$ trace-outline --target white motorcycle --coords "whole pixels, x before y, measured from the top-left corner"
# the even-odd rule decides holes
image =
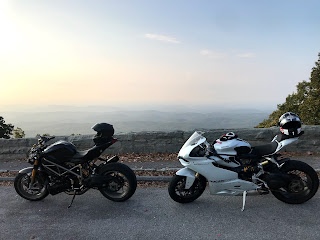
[[[297,141],[303,132],[297,136],[293,137],[287,137],[283,134],[276,136],[271,143],[261,146],[251,147],[249,143],[239,138],[233,133],[227,133],[215,141],[212,145],[208,143],[202,132],[195,132],[186,142],[179,151],[178,158],[180,162],[185,168],[179,170],[170,182],[168,189],[170,197],[177,202],[182,203],[188,203],[197,199],[204,191],[208,182],[211,195],[236,195],[243,194],[243,202],[242,211],[244,209],[247,192],[253,192],[262,194],[266,194],[270,192],[278,199],[286,203],[293,204],[298,204],[306,202],[314,196],[318,189],[319,185],[319,180],[317,174],[314,169],[304,162],[292,160],[288,158],[281,158],[278,152],[287,145]]]

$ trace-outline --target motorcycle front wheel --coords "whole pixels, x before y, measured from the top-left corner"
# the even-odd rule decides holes
[[[14,181],[14,186],[17,193],[22,197],[28,200],[33,201],[38,201],[44,199],[49,193],[48,188],[47,190],[47,185],[43,179],[37,174],[35,177],[34,185],[30,186],[31,178],[30,174],[26,173],[21,173],[16,176],[16,177]]]
[[[186,182],[186,178],[185,176],[181,176],[175,175],[170,182],[168,189],[169,194],[172,199],[177,202],[182,203],[188,203],[193,201],[200,197],[204,191],[206,187],[206,179],[202,176],[197,177],[194,182],[192,186],[188,189],[185,189]]]
[[[134,173],[129,167],[123,164],[119,163],[110,163],[102,167],[100,171],[101,175],[110,177],[111,180],[105,183],[103,187],[99,189],[103,196],[113,201],[117,202],[121,202],[126,200],[130,198],[134,193],[136,189],[137,185],[136,175]]]
[[[299,204],[303,203],[307,201],[313,197],[317,191],[319,186],[319,179],[315,170],[307,164],[303,162],[291,160],[284,164],[284,166],[279,170],[283,173],[289,174],[292,179],[287,185],[288,186],[275,190],[271,190],[272,194],[278,199],[286,203],[293,204]]]

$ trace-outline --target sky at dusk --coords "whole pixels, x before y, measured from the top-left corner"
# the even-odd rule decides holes
[[[127,104],[229,104],[272,106],[276,109],[276,104],[284,102],[287,95],[295,91],[297,83],[309,79],[311,71],[320,51],[320,0],[297,1],[293,0],[261,1],[248,0],[206,1],[145,0],[101,1],[92,0],[88,1],[78,0],[34,1],[0,0],[0,81],[1,85],[0,105],[24,105],[45,104],[80,105]]]

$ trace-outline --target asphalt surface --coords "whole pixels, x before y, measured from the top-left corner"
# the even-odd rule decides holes
[[[91,190],[75,199],[73,206],[69,210],[67,207],[71,200],[71,196],[64,194],[50,196],[39,202],[31,202],[23,199],[17,195],[12,187],[0,187],[0,239],[47,239],[159,239],[215,239],[219,240],[232,239],[289,239],[293,240],[298,239],[320,239],[320,219],[318,213],[320,209],[320,196],[318,192],[315,197],[306,203],[299,205],[291,205],[280,202],[270,194],[262,196],[248,196],[245,211],[241,213],[242,197],[236,196],[210,196],[207,190],[201,197],[192,203],[186,204],[180,204],[173,201],[169,196],[166,188],[156,188],[138,189],[131,199],[121,203],[112,202],[103,197],[98,191]]]

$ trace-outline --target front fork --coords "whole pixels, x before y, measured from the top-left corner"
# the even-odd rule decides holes
[[[195,180],[199,175],[198,173],[186,167],[184,168],[183,168],[176,172],[176,175],[181,176],[185,176],[186,178],[185,190],[186,189],[190,189],[190,188],[193,184]]]
[[[35,181],[35,177],[39,166],[39,161],[36,159],[34,163],[33,168],[31,175],[30,188],[32,187]]]

